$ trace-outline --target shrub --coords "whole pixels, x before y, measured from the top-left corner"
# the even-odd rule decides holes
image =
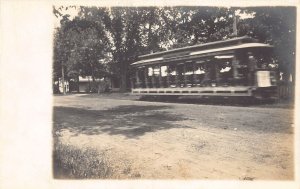
[[[100,153],[95,150],[87,148],[88,149],[80,149],[69,145],[65,145],[60,142],[56,142],[53,152],[53,172],[54,178],[61,179],[91,179],[108,178],[112,175],[112,170],[107,160],[105,160],[105,153]]]

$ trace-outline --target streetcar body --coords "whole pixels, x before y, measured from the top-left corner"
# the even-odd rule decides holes
[[[139,56],[139,60],[131,64],[132,69],[134,73],[131,79],[132,95],[187,95],[220,96],[243,96],[268,97],[272,97],[276,96],[277,86],[277,74],[276,67],[272,62],[271,51],[272,53],[272,46],[264,43],[259,43],[255,40],[249,37],[241,37],[237,38],[180,48]]]

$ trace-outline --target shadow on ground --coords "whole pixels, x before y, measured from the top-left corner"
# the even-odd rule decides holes
[[[62,129],[66,129],[76,134],[96,135],[102,133],[107,133],[111,135],[123,135],[129,138],[135,138],[144,135],[145,133],[174,128],[186,128],[185,126],[181,126],[173,122],[188,119],[181,115],[173,114],[163,111],[163,109],[172,108],[169,106],[145,106],[127,105],[125,106],[119,106],[115,108],[106,110],[90,110],[82,108],[64,107],[54,107],[54,132],[58,131]]]

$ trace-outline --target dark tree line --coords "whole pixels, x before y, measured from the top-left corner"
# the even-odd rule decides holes
[[[226,39],[237,36],[247,35],[262,41],[275,45],[275,63],[278,68],[283,74],[283,79],[288,80],[291,74],[294,82],[295,70],[295,50],[296,28],[296,7],[253,7],[247,8],[203,7],[113,7],[109,8],[99,7],[54,7],[53,12],[55,16],[60,18],[61,26],[56,29],[54,39],[54,56],[53,79],[56,80],[64,74],[67,79],[90,75],[94,79],[109,76],[119,80],[121,91],[125,91],[129,85],[130,70],[129,65],[136,60],[139,55],[191,45]],[[78,16],[70,20],[70,15],[61,13],[63,9],[69,8],[74,8],[78,9]],[[233,26],[235,17],[237,20],[237,33],[234,35]],[[253,15],[248,18],[239,17],[243,13],[247,15]]]

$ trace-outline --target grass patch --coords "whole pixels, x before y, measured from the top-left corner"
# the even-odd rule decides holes
[[[55,179],[101,179],[110,178],[112,174],[112,169],[109,165],[109,162],[105,158],[105,153],[100,153],[95,150],[87,148],[88,149],[80,149],[69,145],[65,145],[60,142],[56,141],[54,146],[53,155],[53,175]]]

